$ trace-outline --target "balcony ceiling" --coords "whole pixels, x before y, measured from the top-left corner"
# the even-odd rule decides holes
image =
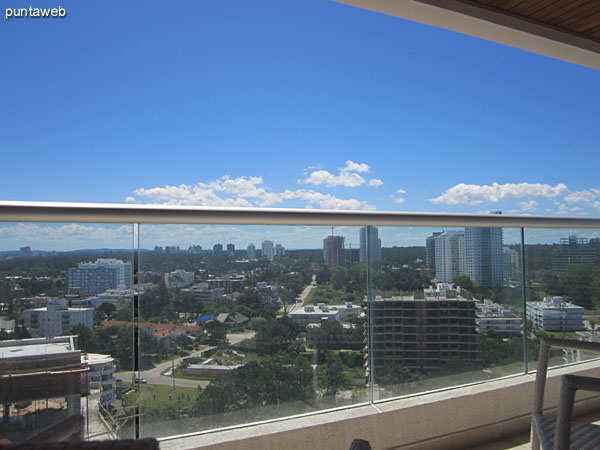
[[[595,69],[600,70],[600,0],[333,0],[338,2],[411,20],[497,42]]]

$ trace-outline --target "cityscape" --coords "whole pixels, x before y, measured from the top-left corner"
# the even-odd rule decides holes
[[[577,335],[582,339],[595,340],[600,276],[600,238],[568,235],[553,244],[526,245],[524,255],[519,244],[504,245],[503,229],[474,227],[434,231],[420,246],[400,247],[382,239],[379,227],[356,227],[356,236],[336,234],[334,226],[322,239],[322,249],[285,249],[285,243],[267,239],[238,248],[232,243],[216,243],[206,249],[197,244],[161,246],[135,252],[120,250],[86,250],[66,252],[38,252],[29,246],[3,253],[0,263],[0,357],[2,370],[11,372],[12,394],[4,396],[2,432],[16,442],[44,433],[56,433],[61,439],[83,432],[95,438],[130,437],[137,417],[151,425],[153,436],[216,428],[357,403],[369,398],[368,386],[376,386],[376,398],[389,398],[462,382],[492,379],[520,371],[525,336],[532,356],[542,335]],[[526,263],[527,302],[522,308],[523,256]],[[570,363],[586,356],[580,354],[563,355]],[[358,249],[345,244],[348,237],[359,242]],[[40,383],[53,387],[50,391],[34,387]],[[35,378],[28,372],[37,367]]]

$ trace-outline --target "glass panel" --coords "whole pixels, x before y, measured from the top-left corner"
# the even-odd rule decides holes
[[[143,382],[140,386],[141,435],[166,436],[253,422],[368,401],[364,363],[363,306],[366,282],[366,265],[360,262],[359,229],[353,227],[195,226],[140,225],[140,252],[138,277],[140,290],[140,363]]]
[[[471,227],[447,229],[371,227],[371,242],[375,251],[373,257],[374,301],[368,303],[372,326],[372,356],[369,360],[374,382],[374,400],[381,399],[480,381],[523,372],[522,299],[520,277],[520,229],[478,228]]]
[[[531,360],[536,362],[539,349],[539,341],[542,336],[561,337],[598,341],[598,326],[600,322],[600,229],[531,229],[526,230],[525,236],[528,273],[527,318],[530,326],[529,343]],[[585,360],[599,356],[578,351],[554,351],[549,365],[558,365]],[[535,370],[535,364],[531,363],[530,368]]]
[[[133,273],[132,225],[1,223],[0,229],[0,387],[0,436],[17,443],[33,439],[67,440],[73,437],[102,439],[113,433],[121,437],[134,435],[127,420],[121,419],[121,398],[128,389],[119,372],[132,366],[132,330],[122,332],[107,326],[106,320],[132,320]]]

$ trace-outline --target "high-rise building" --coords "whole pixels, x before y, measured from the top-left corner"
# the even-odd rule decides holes
[[[235,244],[231,243],[228,243],[226,249],[228,256],[234,256],[235,254]]]
[[[505,278],[509,280],[518,280],[520,276],[520,253],[516,250],[509,247],[503,247],[503,273]]]
[[[373,370],[373,377],[377,383],[379,372],[386,363],[395,362],[408,369],[424,372],[438,371],[451,361],[474,362],[478,360],[479,352],[477,337],[476,312],[476,301],[461,297],[458,290],[453,286],[441,282],[437,288],[424,291],[415,291],[414,296],[386,297],[376,296],[370,305],[372,332],[372,344],[369,349],[373,351],[372,358],[367,358],[369,371]]]
[[[595,265],[595,253],[593,248],[589,245],[586,238],[577,238],[577,236],[572,235],[567,238],[561,238],[560,243],[552,251],[551,257],[552,265],[552,272],[559,273],[565,272],[568,265],[572,264]]]
[[[256,249],[254,244],[252,243],[250,243],[247,248],[247,258],[251,260],[257,259],[256,258]]]
[[[326,267],[331,268],[337,266],[345,266],[344,236],[329,236],[323,240],[323,253],[324,263]]]
[[[435,267],[435,237],[443,233],[441,232],[434,232],[432,235],[426,238],[426,249],[425,262],[427,267]]]
[[[272,241],[268,240],[267,240],[262,243],[262,257],[268,259],[272,261],[274,256],[274,245]]]
[[[435,271],[437,280],[442,282],[451,283],[456,276],[465,274],[465,235],[464,231],[445,231],[434,236],[435,252]]]
[[[24,258],[28,258],[32,256],[31,247],[29,246],[25,246],[27,247],[21,247],[19,253],[20,253],[20,257]]]
[[[465,227],[465,264],[466,272],[477,285],[494,288],[502,287],[504,282],[503,271],[503,232],[502,228],[472,227]]]
[[[359,241],[360,239],[360,252],[359,257],[361,263],[367,263],[368,251],[370,247],[371,255],[371,260],[374,262],[381,261],[381,241],[378,237],[378,231],[377,227],[372,226],[370,229],[370,240],[368,237],[368,227],[361,227],[360,230]]]
[[[274,248],[274,256],[279,256],[277,257],[285,256],[285,247],[284,247],[280,244],[276,244]]]
[[[67,284],[69,293],[77,292],[88,295],[95,295],[106,291],[110,289],[133,289],[133,268],[131,263],[111,258],[111,259],[98,258],[95,262],[79,263],[76,268],[69,268],[67,271]]]
[[[213,254],[218,255],[222,254],[223,252],[223,245],[219,243],[218,243],[213,246]]]

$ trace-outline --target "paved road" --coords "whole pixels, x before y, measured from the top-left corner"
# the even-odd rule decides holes
[[[287,306],[287,311],[288,313],[294,311],[295,309],[299,309],[303,307],[304,303],[304,302],[308,296],[311,290],[317,286],[316,280],[316,276],[314,275],[313,274],[312,282],[308,285],[306,287],[303,291],[299,296],[298,299],[302,301]]]
[[[161,373],[174,366],[177,366],[185,357],[179,357],[171,361],[164,362],[149,370],[141,371],[141,378],[147,379],[148,384],[169,385],[173,386],[173,380],[175,380],[175,386],[182,387],[198,387],[205,388],[209,383],[209,381],[203,381],[180,379],[161,375]],[[228,342],[233,345],[253,337],[255,332],[228,334],[227,337]],[[129,371],[115,373],[116,378],[125,380],[132,380],[133,376],[133,372]],[[186,357],[199,357],[201,352],[215,347],[204,346],[201,350],[195,352]]]

